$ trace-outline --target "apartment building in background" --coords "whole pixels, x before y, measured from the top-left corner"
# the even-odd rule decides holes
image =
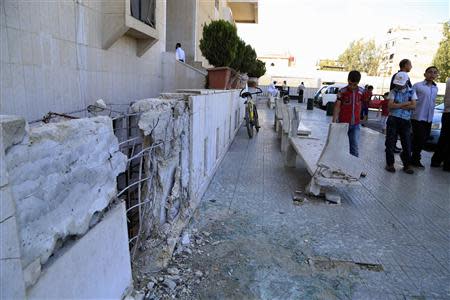
[[[383,42],[381,45],[383,53],[382,60],[378,71],[380,76],[389,77],[397,71],[400,60],[406,58],[411,60],[413,67],[409,75],[414,82],[423,78],[424,71],[428,66],[432,65],[432,62],[443,36],[442,31],[443,27],[442,23],[416,26],[401,26],[389,29]]]

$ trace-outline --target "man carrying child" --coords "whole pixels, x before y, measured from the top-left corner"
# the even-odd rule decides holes
[[[402,147],[402,152],[400,153],[400,157],[403,163],[403,171],[408,174],[412,174],[415,172],[410,168],[411,160],[411,125],[410,120],[412,112],[416,105],[417,96],[413,89],[409,85],[409,75],[405,72],[398,72],[395,76],[393,82],[393,88],[390,92],[388,98],[389,99],[388,106],[390,113],[387,122],[386,139],[385,143],[386,161],[386,170],[393,173],[395,172],[394,161],[394,151],[397,139],[397,136],[400,136]]]

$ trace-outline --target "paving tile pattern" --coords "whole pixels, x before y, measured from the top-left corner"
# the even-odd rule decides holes
[[[428,167],[411,175],[401,172],[401,163],[398,157],[396,164],[398,170],[394,175],[385,171],[384,136],[380,133],[364,128],[361,132],[360,151],[367,177],[361,179],[362,186],[341,189],[342,201],[341,205],[330,205],[321,199],[307,198],[304,204],[297,206],[292,201],[293,191],[304,188],[310,177],[299,161],[296,168],[284,168],[280,150],[280,144],[273,129],[273,111],[259,105],[262,129],[253,139],[249,139],[244,128],[240,130],[204,196],[196,222],[200,228],[212,230],[214,236],[227,240],[227,251],[236,251],[250,262],[247,266],[241,266],[240,285],[232,291],[216,293],[199,286],[198,296],[211,298],[308,299],[450,299],[450,175],[438,169],[429,168],[431,153],[424,153],[423,161]],[[351,262],[381,265],[382,271],[359,269],[339,267],[323,271],[305,268],[308,259],[323,259],[339,262]],[[327,124],[330,120],[321,109],[302,113],[303,122],[312,129],[312,135],[326,135]],[[219,261],[223,252],[211,250]],[[222,261],[223,266],[232,265],[232,261]],[[257,270],[249,273],[244,267]],[[224,281],[224,290],[230,284]],[[212,226],[220,222],[221,226]]]

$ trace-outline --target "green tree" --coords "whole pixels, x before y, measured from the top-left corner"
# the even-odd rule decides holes
[[[445,80],[450,77],[450,21],[446,21],[443,26],[443,38],[441,42],[433,60],[433,65],[439,69],[439,73],[438,81],[443,82],[447,81]]]
[[[203,55],[208,61],[212,65],[216,67],[229,67],[235,58],[239,40],[237,32],[236,26],[224,20],[215,20],[203,27],[203,31],[202,38],[199,45],[201,51]]]
[[[346,71],[355,70],[362,72],[366,72],[368,75],[373,76],[377,75],[377,71],[380,64],[382,55],[380,50],[375,44],[374,40],[370,40],[366,42],[362,39],[351,42],[348,48],[339,56],[338,61],[342,63],[342,65]]]
[[[262,61],[258,59],[257,58],[254,62],[252,69],[249,71],[248,76],[250,77],[254,77],[259,78],[263,76],[266,72],[265,62]]]
[[[239,70],[242,73],[247,73],[251,72],[253,67],[256,62],[257,56],[256,51],[250,45],[246,45],[244,51],[239,55],[242,55],[242,61],[241,66]]]
[[[236,54],[234,59],[230,65],[230,67],[236,70],[237,71],[241,72],[242,66],[242,64],[244,57],[243,53],[245,52],[246,44],[243,40],[239,38],[239,40],[237,44]]]

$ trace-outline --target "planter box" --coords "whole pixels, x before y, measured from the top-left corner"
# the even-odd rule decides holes
[[[231,79],[232,69],[228,67],[220,67],[216,68],[211,68],[207,70],[208,72],[208,88],[211,89],[229,89],[231,84],[230,79]]]

